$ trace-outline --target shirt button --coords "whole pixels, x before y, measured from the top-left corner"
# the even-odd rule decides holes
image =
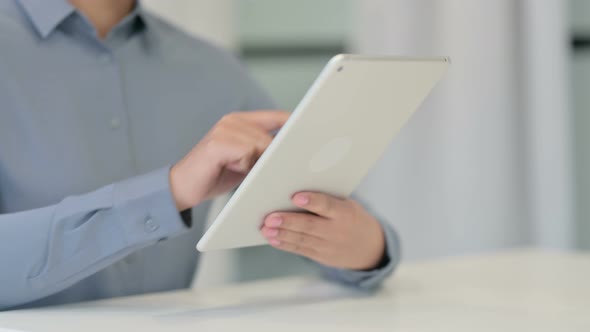
[[[100,55],[98,60],[100,64],[105,65],[109,65],[112,61],[111,55],[109,54],[103,54],[101,55]]]
[[[120,128],[121,124],[121,122],[119,118],[117,117],[115,117],[111,119],[110,124],[111,129],[116,129]]]
[[[150,233],[154,232],[159,229],[159,225],[150,218],[147,218],[144,224],[146,231]]]

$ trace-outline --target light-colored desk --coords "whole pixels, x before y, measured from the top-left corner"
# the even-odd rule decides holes
[[[376,295],[363,294],[315,279],[298,278],[259,282],[206,291],[193,292],[189,291],[144,296],[39,310],[0,313],[0,326],[30,331],[142,331],[216,331],[339,331],[560,331],[590,331],[590,254],[578,254],[522,250],[490,255],[476,256],[402,265],[395,277]]]

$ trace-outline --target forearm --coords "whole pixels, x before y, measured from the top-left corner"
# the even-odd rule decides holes
[[[0,310],[45,297],[58,292],[124,257],[138,249],[184,232],[186,228],[177,211],[169,189],[167,168],[155,172],[101,188],[95,192],[68,198],[53,206],[12,214],[0,215]]]

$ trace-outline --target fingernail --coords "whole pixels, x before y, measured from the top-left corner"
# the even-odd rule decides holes
[[[280,230],[274,229],[265,228],[264,233],[265,236],[271,238],[273,238],[277,236]]]
[[[271,227],[278,227],[282,224],[283,220],[280,216],[274,216],[272,217],[271,217],[268,223],[268,226]]]
[[[308,204],[310,200],[308,196],[303,194],[299,194],[301,195],[297,195],[294,200],[295,200],[295,204],[296,204],[299,206],[304,206]]]
[[[277,239],[272,239],[268,242],[273,246],[278,246],[282,243]]]

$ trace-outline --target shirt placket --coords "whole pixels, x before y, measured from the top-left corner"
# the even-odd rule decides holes
[[[128,178],[139,174],[134,147],[127,92],[125,84],[125,74],[123,66],[124,62],[122,56],[118,56],[117,50],[124,47],[124,40],[127,32],[119,31],[113,31],[106,40],[99,39],[93,29],[90,33],[89,37],[93,39],[97,49],[96,64],[103,76],[101,82],[106,85],[100,88],[108,89],[108,98],[104,102],[104,121],[98,125],[104,128],[106,132],[105,136],[111,141],[112,157],[120,159],[115,163],[121,167],[119,173]],[[131,271],[141,270],[142,261],[141,255],[136,253],[128,256],[115,265],[120,274],[119,280],[130,294],[142,293],[143,283],[135,276],[131,276]],[[118,29],[130,28],[126,26],[116,28]],[[150,226],[149,219],[146,223],[146,227]]]

